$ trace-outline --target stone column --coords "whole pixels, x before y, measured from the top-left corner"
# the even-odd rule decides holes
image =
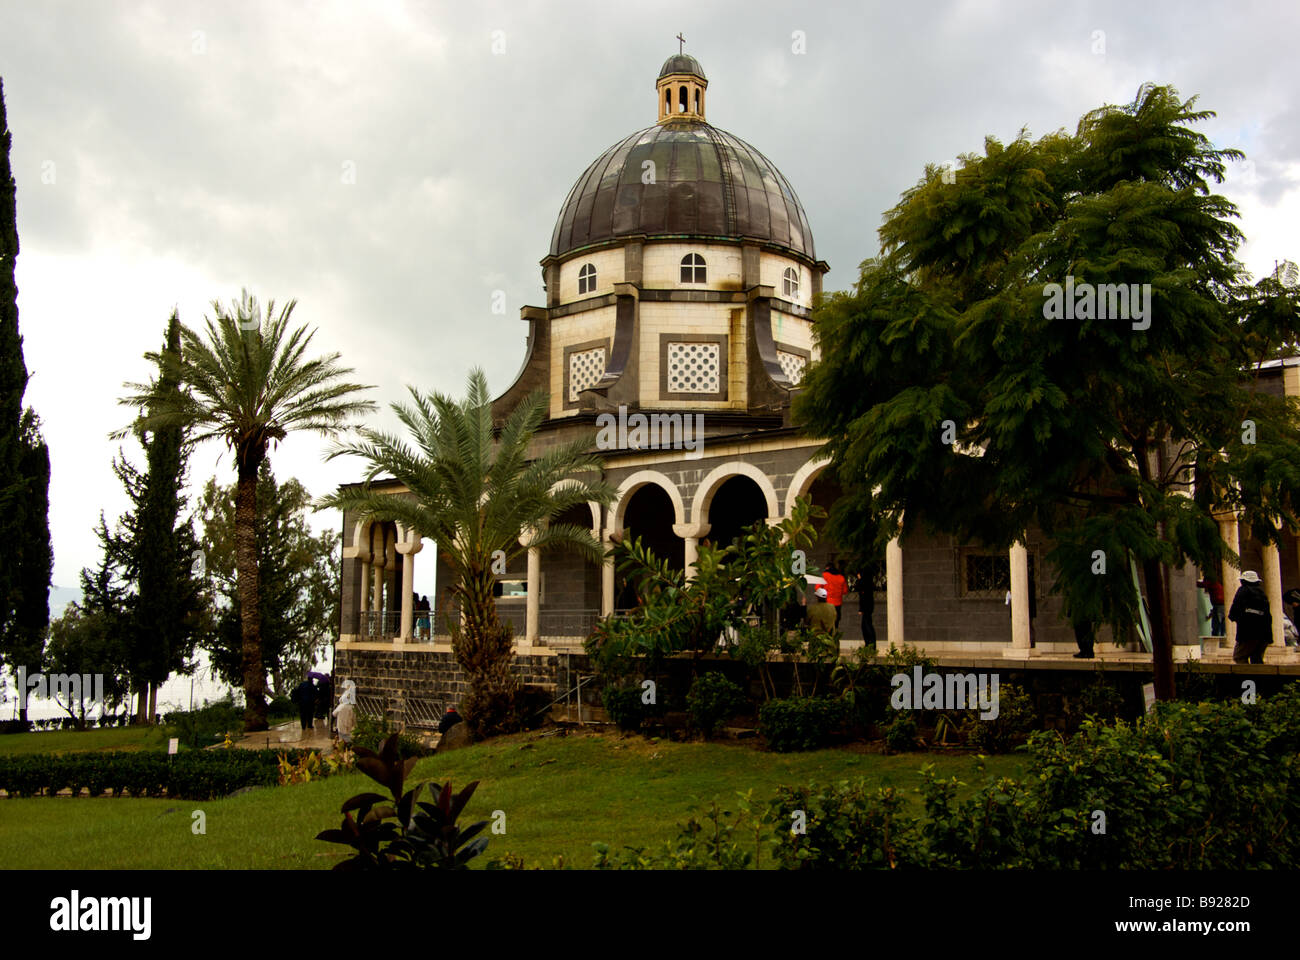
[[[698,547],[699,539],[710,533],[711,525],[706,523],[673,524],[673,533],[685,540],[684,560],[685,564],[685,577],[687,581],[694,580],[696,573],[696,562],[698,558]]]
[[[1006,652],[1006,656],[1029,657],[1031,644],[1029,609],[1029,592],[1027,550],[1023,542],[1016,542],[1009,550],[1010,572],[1011,611],[1011,646]]]
[[[529,546],[527,553],[527,571],[526,618],[526,642],[530,645],[537,644],[540,639],[540,548]]]
[[[1282,621],[1283,614],[1282,587],[1279,548],[1277,544],[1266,544],[1263,548],[1263,569],[1260,574],[1268,599],[1272,622],[1273,645],[1275,650],[1282,650],[1285,642]]]
[[[1226,557],[1221,563],[1221,580],[1224,592],[1225,615],[1225,641],[1230,650],[1235,641],[1235,623],[1226,619],[1227,615],[1240,584],[1240,572]],[[1234,553],[1240,554],[1238,518],[1235,513],[1228,511],[1214,514],[1219,524],[1221,538]]]
[[[400,540],[395,544],[397,552],[402,555],[402,595],[400,599],[400,624],[399,641],[410,642],[412,638],[413,617],[414,567],[414,557],[422,548],[422,538],[417,534],[411,534],[406,539]]]
[[[606,556],[602,563],[601,615],[606,618],[614,612],[615,565],[612,557]],[[615,531],[611,529],[604,529],[601,542],[607,553],[612,546],[612,541]]]
[[[361,561],[361,570],[360,611],[362,615],[362,623],[364,626],[365,616],[370,608],[370,596],[372,585],[371,563],[367,561]]]
[[[886,650],[901,647],[904,643],[903,572],[903,561],[900,537],[896,537],[887,544],[885,560],[886,564],[886,589],[887,613]]]

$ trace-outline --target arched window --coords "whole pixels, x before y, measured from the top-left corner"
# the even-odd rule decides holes
[[[701,114],[700,91],[697,87],[694,92],[694,105],[695,113]]]
[[[681,283],[707,283],[707,273],[706,262],[700,254],[691,253],[682,258],[681,265]]]
[[[579,272],[578,279],[578,291],[579,295],[595,291],[596,286],[597,272],[593,264],[589,263],[582,266]]]
[[[679,92],[679,113],[685,113],[688,111],[689,105],[688,91],[686,86],[681,86]]]
[[[794,267],[789,267],[784,270],[783,277],[783,291],[785,297],[793,299],[799,297],[800,283],[800,278],[799,273]]]

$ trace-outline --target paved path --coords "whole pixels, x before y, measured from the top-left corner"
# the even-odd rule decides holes
[[[298,720],[272,726],[269,730],[245,734],[235,743],[236,747],[246,749],[308,749],[320,751],[323,755],[331,752],[332,742],[325,720],[317,720],[313,729],[304,733]]]

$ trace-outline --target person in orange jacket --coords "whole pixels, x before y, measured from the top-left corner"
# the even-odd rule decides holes
[[[847,580],[834,560],[827,564],[822,576],[826,582],[827,602],[834,607],[836,628],[838,629],[841,617],[843,600],[847,592]]]

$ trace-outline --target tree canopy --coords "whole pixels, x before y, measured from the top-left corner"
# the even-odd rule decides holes
[[[1192,126],[1212,115],[1166,86],[1144,85],[1130,104],[1104,106],[1082,117],[1073,136],[1060,131],[1032,141],[1024,131],[1011,145],[987,138],[983,155],[967,154],[953,178],[932,167],[887,215],[880,232],[881,255],[864,263],[854,289],[826,297],[814,313],[821,361],[809,371],[794,414],[824,437],[846,497],[832,510],[832,530],[841,542],[881,544],[898,533],[923,528],[1002,547],[1036,527],[1055,542],[1049,555],[1071,618],[1128,627],[1138,612],[1129,564],[1142,568],[1152,617],[1158,696],[1173,696],[1167,567],[1190,563],[1209,568],[1230,552],[1211,513],[1215,508],[1237,509],[1258,537],[1275,541],[1277,525],[1295,526],[1300,466],[1295,403],[1260,390],[1252,372],[1296,342],[1300,300],[1284,269],[1254,285],[1234,255],[1242,239],[1233,204],[1211,190],[1241,151],[1217,148]],[[1098,574],[1098,550],[1108,561]]]

